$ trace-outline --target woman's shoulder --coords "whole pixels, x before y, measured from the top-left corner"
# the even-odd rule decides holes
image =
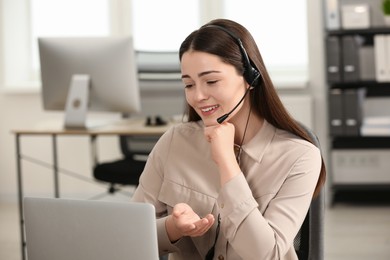
[[[305,162],[304,165],[312,165],[306,167],[316,167],[321,164],[321,152],[320,148],[308,141],[290,132],[276,128],[273,142],[274,153],[282,153],[285,159],[289,158],[290,162],[295,163],[301,162]]]
[[[304,151],[311,150],[319,150],[319,148],[315,145],[308,141],[290,132],[281,129],[275,128],[275,137],[281,141],[282,142],[283,142],[286,149],[295,149]]]
[[[190,145],[199,144],[204,139],[202,123],[200,122],[181,122],[173,125],[168,128],[165,132],[159,139],[154,147],[155,149],[160,151],[170,149],[178,147],[185,147],[186,145]]]

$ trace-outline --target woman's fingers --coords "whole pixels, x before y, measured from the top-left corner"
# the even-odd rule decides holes
[[[210,216],[203,218],[195,223],[194,222],[195,227],[193,230],[189,231],[187,235],[190,236],[200,236],[207,232],[213,225],[214,223],[214,218],[211,214]]]
[[[180,203],[176,205],[173,210],[172,215],[174,220],[176,228],[185,236],[200,236],[207,232],[211,227],[213,225],[215,220],[213,215],[211,214],[206,215],[204,218],[200,218],[192,209],[190,206],[184,203]]]

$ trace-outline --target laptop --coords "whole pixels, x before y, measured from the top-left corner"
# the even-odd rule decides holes
[[[155,209],[152,204],[129,202],[116,202],[85,200],[24,197],[24,212],[27,254],[29,260],[126,260],[159,260],[156,228]]]

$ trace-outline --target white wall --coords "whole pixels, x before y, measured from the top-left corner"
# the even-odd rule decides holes
[[[12,129],[19,129],[28,128],[37,123],[47,120],[62,120],[62,113],[43,112],[39,93],[21,94],[12,94],[0,92],[0,200],[17,200],[15,136],[11,133]],[[321,141],[325,157],[327,158],[327,132],[326,91],[324,75],[322,8],[321,1],[308,1],[309,25],[309,43],[310,81],[309,88],[295,92],[290,91],[280,91],[283,96],[311,95],[313,107],[311,122]],[[64,167],[73,171],[82,172],[84,176],[91,177],[90,151],[87,137],[68,137],[59,139],[59,159],[60,167]],[[52,192],[52,185],[51,170],[41,166],[37,166],[25,161],[22,166],[24,173],[24,183],[26,195],[42,194],[50,196]],[[50,139],[46,137],[22,138],[23,152],[48,162],[52,160]],[[67,195],[80,194],[87,196],[105,190],[101,187],[78,181],[72,181],[67,177],[62,177],[62,191]],[[104,161],[120,157],[116,137],[104,137],[99,144],[99,154]],[[168,107],[170,113],[174,111],[182,111],[182,105],[180,101]],[[152,94],[146,103],[153,103],[154,96]],[[4,67],[0,63],[0,79]],[[0,30],[0,44],[3,37]],[[292,112],[300,115],[300,110]],[[294,111],[294,105],[290,108]]]
[[[328,87],[326,83],[325,72],[324,38],[323,1],[315,1],[307,0],[308,6],[309,24],[308,22],[309,30],[309,64],[310,70],[309,77],[311,95],[314,101],[314,116],[313,120],[314,124],[314,129],[321,143],[321,148],[327,169],[326,196],[326,204],[330,201],[330,194],[329,189],[331,178],[329,155],[328,114],[327,105]]]

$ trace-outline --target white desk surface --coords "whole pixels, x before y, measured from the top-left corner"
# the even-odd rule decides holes
[[[145,126],[145,120],[141,119],[121,119],[119,120],[112,121],[109,123],[104,123],[99,126],[93,127],[86,129],[65,129],[63,126],[63,122],[57,121],[53,121],[43,122],[33,126],[27,129],[16,129],[12,130],[13,134],[38,135],[135,135],[146,136],[150,135],[154,136],[157,135],[161,135],[172,126],[179,123],[175,122],[169,122],[165,125],[161,126]]]

